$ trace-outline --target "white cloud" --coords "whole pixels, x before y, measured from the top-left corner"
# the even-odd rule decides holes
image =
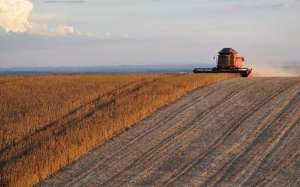
[[[0,0],[0,27],[4,28],[6,32],[25,32],[30,26],[29,19],[28,21],[31,12],[33,8],[33,4],[30,1],[26,0]]]
[[[38,20],[32,21],[30,20],[30,16],[34,6],[31,0],[0,0],[0,28],[2,28],[8,33],[26,33],[34,35],[45,36],[80,36],[98,39],[100,40],[121,39],[127,39],[130,37],[126,34],[116,36],[108,32],[101,35],[97,35],[92,33],[84,33],[77,30],[71,25],[60,24],[55,26],[50,27],[46,22],[45,24],[42,20],[36,21]]]
[[[39,35],[54,36],[58,36],[75,35],[82,35],[80,32],[76,31],[74,27],[73,26],[63,25],[59,25],[55,27],[50,27],[46,24],[36,23],[31,23],[31,25],[26,32],[30,33],[31,34]]]
[[[75,31],[74,26],[63,25],[59,25],[51,28],[45,23],[31,22],[29,18],[34,6],[33,3],[27,0],[0,0],[0,26],[7,32],[11,32],[20,33],[24,32],[32,34],[41,35],[54,36],[77,35],[83,35],[79,32]]]
[[[56,32],[54,33],[57,33],[61,35],[73,34],[75,33],[75,29],[71,26],[59,26],[57,27],[56,27],[54,31]]]

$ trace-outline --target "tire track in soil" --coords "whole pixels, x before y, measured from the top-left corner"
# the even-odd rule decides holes
[[[262,165],[256,169],[253,173],[244,184],[248,187],[251,183],[255,186],[265,186],[271,181],[268,179],[273,179],[278,174],[285,168],[287,168],[294,162],[298,159],[299,159],[300,153],[300,149],[299,144],[295,144],[294,142],[298,142],[297,141],[299,137],[295,136],[300,132],[300,118],[299,118],[293,127],[289,129],[289,130],[282,139],[283,139],[277,146],[277,147],[272,150],[266,157],[262,162]],[[268,167],[272,163],[273,161],[273,166],[272,168]],[[265,177],[261,177],[261,173],[264,173]],[[287,149],[289,150],[284,150]]]
[[[249,177],[241,178],[245,175],[248,176],[254,173],[256,168],[258,168],[254,166],[259,166],[280,144],[284,139],[293,127],[295,127],[297,123],[293,121],[292,123],[279,125],[279,121],[286,116],[287,118],[287,113],[291,113],[290,105],[294,105],[293,110],[300,108],[299,95],[297,95],[280,113],[266,128],[262,130],[262,131],[250,145],[234,159],[225,165],[225,169],[226,173],[222,175],[222,177],[212,185],[204,184],[204,186],[222,186],[222,182],[226,181],[230,181],[232,183],[237,183],[243,185],[248,178]],[[272,142],[263,148],[256,147],[263,141],[265,145],[268,142]],[[215,178],[220,172],[220,171],[214,175],[212,178]],[[271,133],[276,134],[271,137],[269,137]],[[244,163],[243,165],[239,165],[238,163]],[[211,179],[207,182],[213,181],[215,180]],[[298,111],[297,115],[300,116],[300,114]],[[253,152],[260,152],[261,153],[255,153]],[[270,132],[274,130],[276,132]],[[238,180],[242,181],[234,182]],[[288,116],[290,118],[293,116]]]

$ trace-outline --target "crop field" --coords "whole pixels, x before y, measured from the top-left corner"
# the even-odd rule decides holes
[[[172,102],[196,88],[212,84],[218,81],[235,77],[236,75],[227,74],[209,75],[179,74],[114,74],[92,75],[58,75],[36,76],[0,76],[0,186],[30,186],[39,182],[105,142],[151,114],[158,109]]]
[[[63,186],[71,187],[88,186],[103,186],[107,187],[126,186],[140,186],[189,187],[198,186],[217,187],[221,186],[228,187],[244,186],[273,187],[300,187],[300,78],[238,78],[223,81],[197,89],[173,103],[161,109],[123,133],[101,145],[83,157],[61,170],[38,185],[42,187]]]

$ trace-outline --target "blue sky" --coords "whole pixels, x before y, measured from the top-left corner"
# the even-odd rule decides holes
[[[222,47],[233,47],[246,56],[249,66],[262,63],[269,64],[299,62],[300,56],[299,50],[300,46],[300,26],[299,22],[300,14],[300,0],[262,0],[254,2],[250,0],[187,0],[183,1],[175,0],[85,0],[81,1],[63,0],[0,0],[0,67],[57,66],[116,65],[133,64],[137,65],[148,64],[190,64],[213,63],[213,57]]]

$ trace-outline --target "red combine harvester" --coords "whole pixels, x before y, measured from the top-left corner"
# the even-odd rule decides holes
[[[243,77],[247,77],[252,73],[252,69],[248,68],[243,68],[243,64],[245,60],[245,58],[238,53],[238,52],[231,48],[223,48],[219,53],[217,63],[217,67],[213,68],[196,68],[192,71],[195,73],[238,73]]]

